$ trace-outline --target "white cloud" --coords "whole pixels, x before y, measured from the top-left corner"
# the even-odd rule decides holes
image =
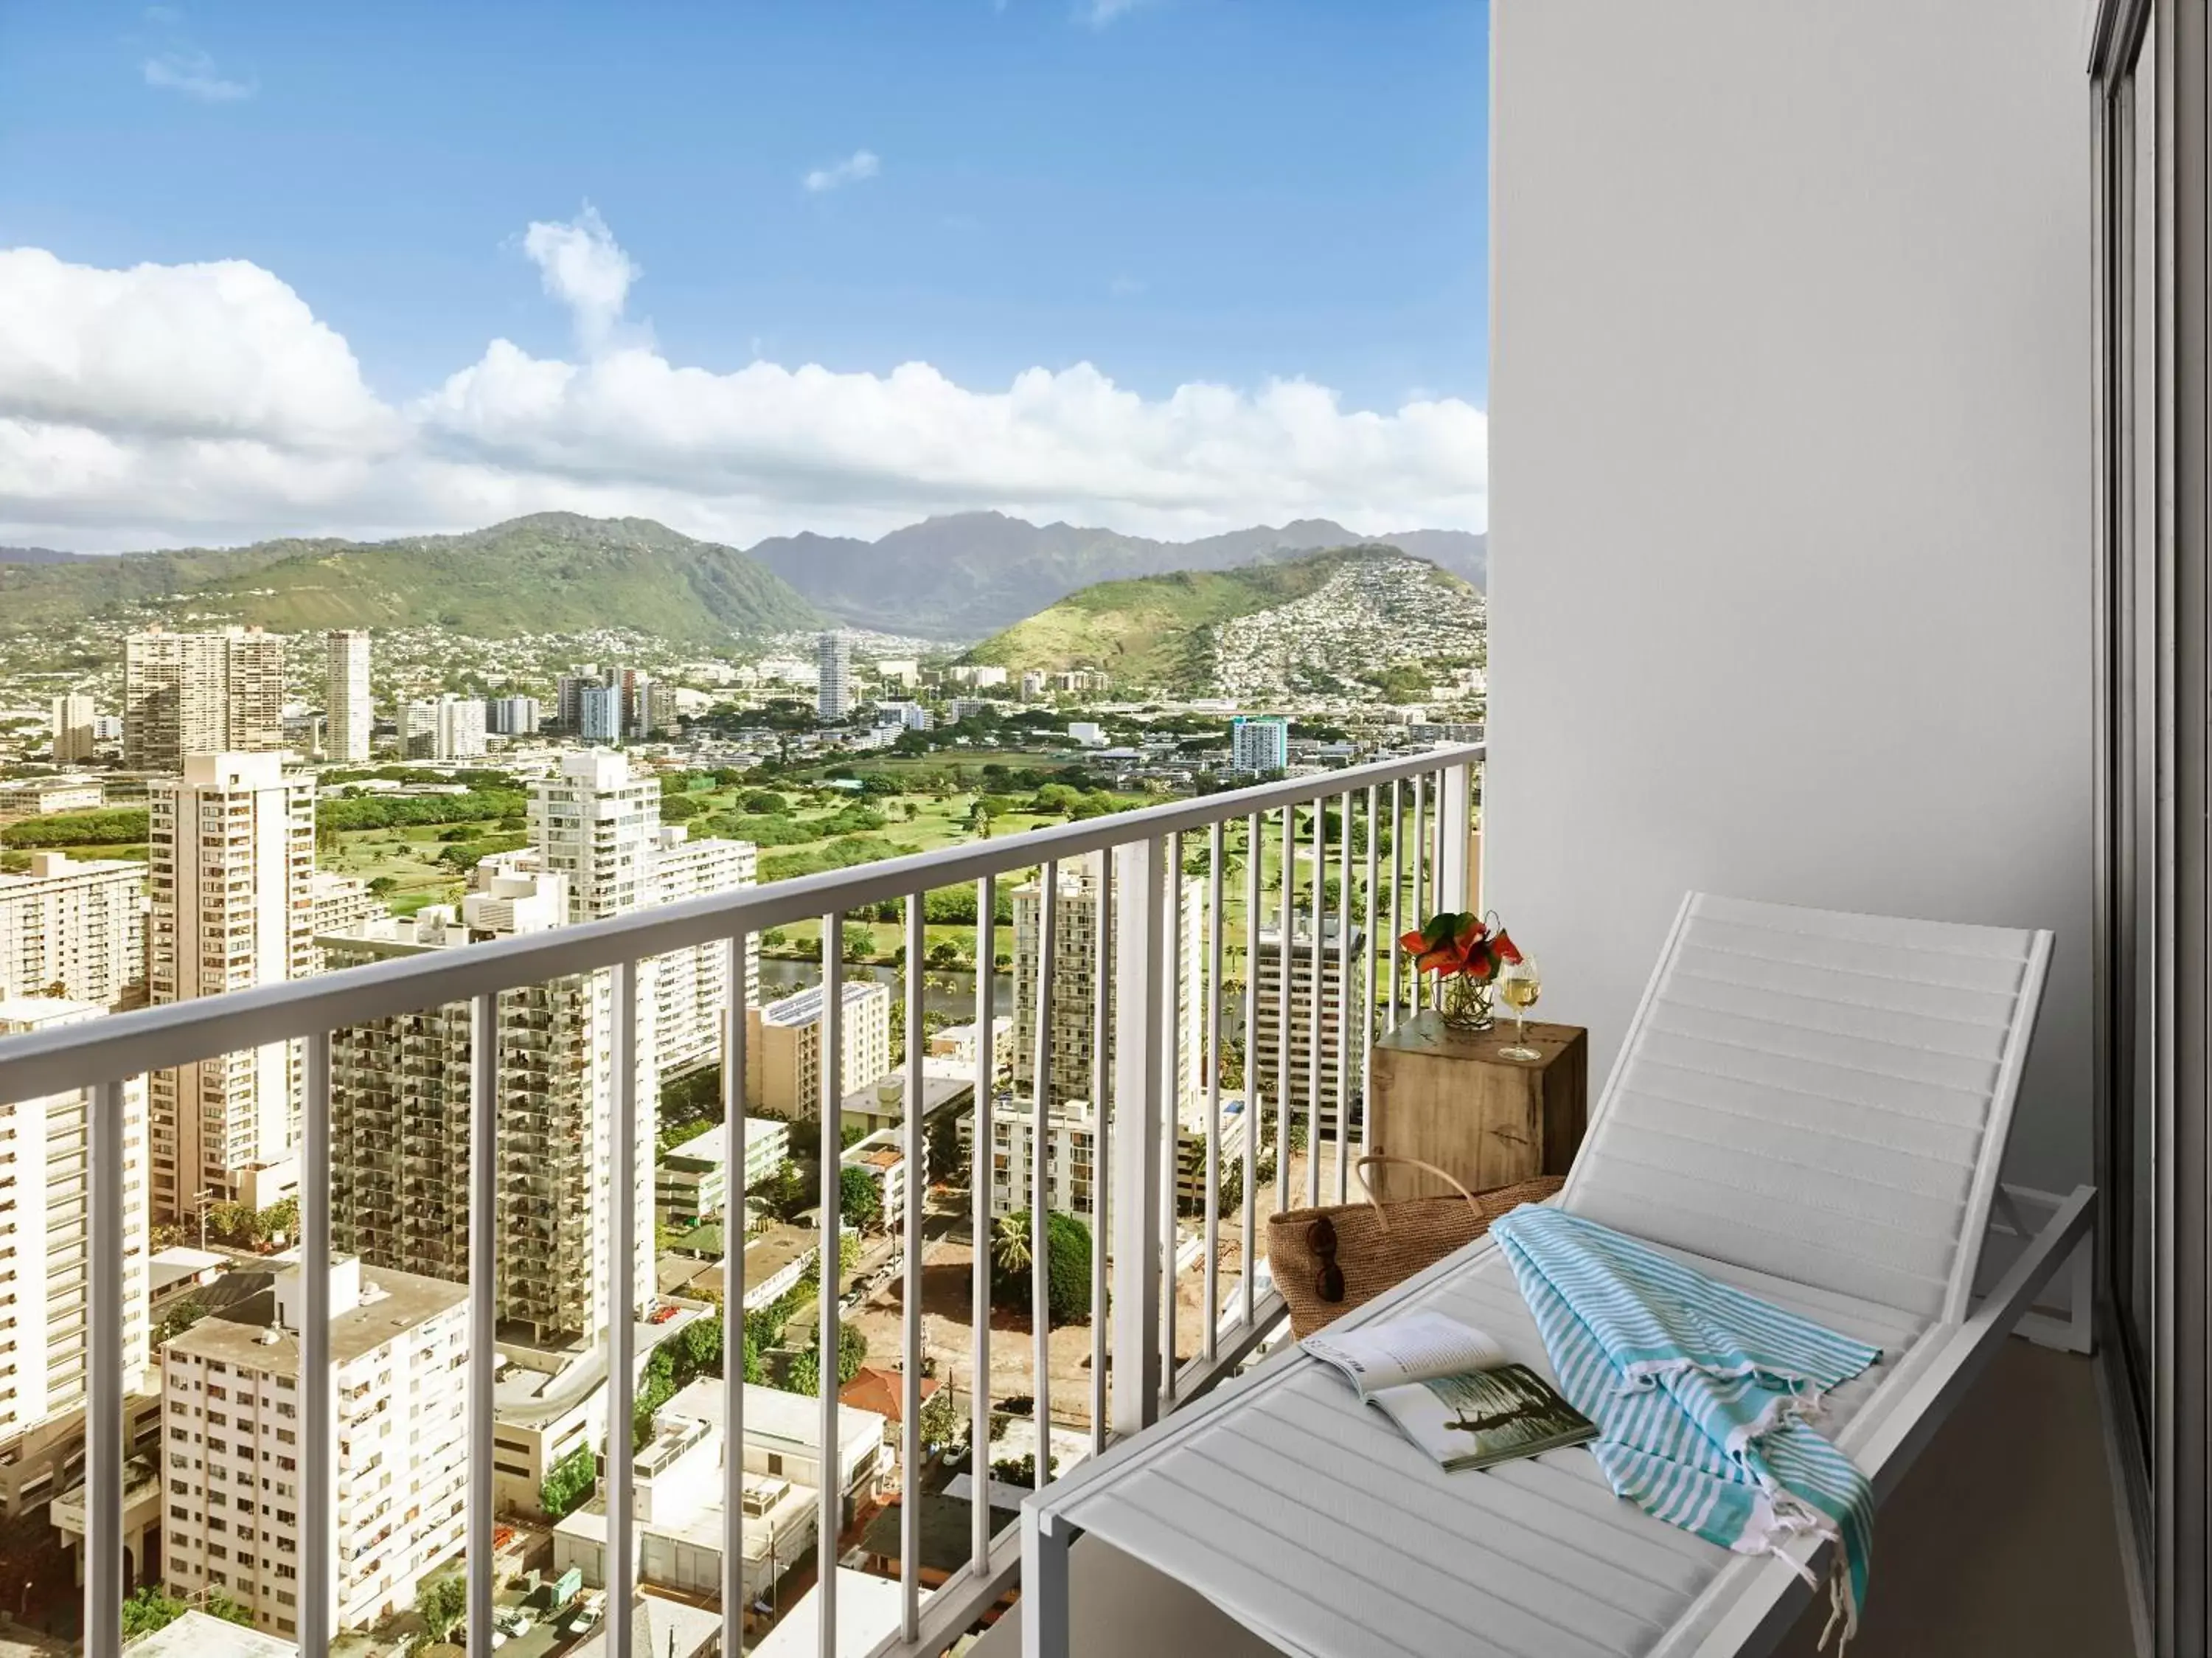
[[[1459,399],[1414,399],[1388,412],[1351,409],[1330,389],[1294,378],[1244,389],[1197,382],[1147,399],[1088,363],[1028,369],[1003,387],[963,387],[924,362],[868,374],[757,361],[729,373],[677,363],[621,325],[635,266],[588,209],[574,223],[532,225],[523,244],[578,322],[578,360],[538,357],[501,338],[425,395],[395,404],[369,390],[345,342],[275,275],[246,262],[109,270],[69,265],[39,249],[0,250],[0,539],[94,549],[243,540],[278,533],[383,533],[468,527],[539,509],[656,517],[690,533],[738,544],[802,528],[872,535],[928,513],[983,507],[1181,538],[1292,517],[1332,516],[1361,529],[1413,524],[1480,528],[1486,515],[1486,418]]]
[[[586,202],[574,222],[532,222],[523,236],[523,250],[539,269],[544,292],[569,308],[579,341],[587,352],[599,350],[623,314],[629,287],[644,272],[616,242],[597,209]]]
[[[1085,0],[1078,7],[1078,15],[1094,27],[1103,28],[1122,15],[1149,3],[1151,0]]]
[[[872,152],[862,148],[850,156],[827,167],[811,170],[804,175],[803,185],[808,192],[819,193],[832,191],[848,185],[876,178],[880,171],[880,159]]]
[[[255,95],[258,89],[258,82],[232,78],[220,73],[212,58],[202,50],[183,49],[165,52],[144,60],[141,70],[148,86],[177,91],[202,101],[220,102],[243,101]],[[155,8],[147,14],[151,18],[162,9]]]

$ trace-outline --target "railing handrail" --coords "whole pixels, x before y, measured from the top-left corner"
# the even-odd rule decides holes
[[[616,917],[450,948],[0,1039],[0,1104],[43,1097],[400,1015],[635,961],[884,900],[978,881],[1051,859],[1065,861],[1134,841],[1317,801],[1485,759],[1486,744],[1440,746],[1410,756],[1161,804],[958,848],[946,848],[645,908]]]

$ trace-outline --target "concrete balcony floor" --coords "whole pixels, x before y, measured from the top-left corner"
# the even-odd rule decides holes
[[[1925,1451],[1877,1520],[1869,1605],[1850,1658],[2121,1657],[2137,1650],[2113,1484],[2092,1361],[2013,1340]],[[1082,1539],[1071,1555],[1074,1658],[1270,1658],[1275,1651],[1191,1592],[1098,1540]],[[1777,1650],[1777,1658],[1813,1658],[1826,1610],[1824,1596]],[[1020,1658],[1018,1618],[1007,1616],[977,1644],[972,1658]]]

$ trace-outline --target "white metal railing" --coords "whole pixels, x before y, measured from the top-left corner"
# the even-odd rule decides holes
[[[1272,1082],[1278,1206],[1322,1197],[1325,1144],[1334,1154],[1328,1195],[1347,1194],[1353,1108],[1364,1097],[1376,1033],[1420,1000],[1418,982],[1401,976],[1395,937],[1431,905],[1459,907],[1473,874],[1468,864],[1479,745],[1416,755],[0,1040],[0,1102],[89,1089],[92,1098],[84,1650],[109,1658],[120,1646],[125,1436],[123,1356],[125,1091],[131,1079],[281,1040],[303,1043],[301,1529],[296,1637],[303,1653],[320,1658],[337,1632],[334,1370],[331,1360],[332,1034],[352,1025],[465,1002],[471,1009],[466,1556],[471,1631],[489,1630],[494,1582],[494,1344],[501,991],[602,972],[612,983],[612,1235],[635,1266],[638,964],[702,944],[728,951],[728,983],[743,984],[748,936],[804,919],[822,923],[819,1344],[822,1478],[817,1520],[821,1652],[836,1651],[836,1541],[843,1527],[837,1373],[841,1320],[842,918],[857,906],[902,901],[905,942],[900,1620],[877,1650],[918,1657],[942,1651],[1012,1586],[1018,1570],[1018,1537],[993,1535],[989,1496],[996,905],[1002,879],[1041,869],[1029,1159],[1036,1483],[1051,1480],[1049,1244],[1058,874],[1078,859],[1101,856],[1088,1023],[1095,1125],[1091,1370],[1086,1415],[1092,1448],[1139,1430],[1242,1362],[1280,1326],[1281,1302],[1255,1271],[1263,1097]],[[929,891],[974,882],[977,897],[972,1197],[970,1559],[924,1601],[920,1582],[924,1122],[924,899]],[[745,1651],[744,1576],[745,1008],[737,996],[727,1011],[721,1091],[736,1242],[725,1249],[723,1652]],[[605,1621],[610,1658],[635,1655],[635,1272],[610,1263]],[[1229,826],[1244,825],[1243,1126],[1237,1293],[1220,1299],[1221,1076]],[[1185,1132],[1202,1134],[1203,1307],[1194,1350],[1178,1340],[1175,1270]],[[1259,1075],[1263,844],[1280,857],[1274,1069]],[[1187,985],[1182,973],[1185,843],[1204,837],[1203,970]],[[1186,1125],[1178,1101],[1184,1021],[1180,997],[1202,996],[1202,1117]],[[1309,926],[1306,1052],[1293,1056],[1292,968],[1301,911]],[[1333,1074],[1323,1075],[1328,923],[1334,922],[1340,1033]],[[1304,1191],[1293,1193],[1293,1065],[1302,1070],[1306,1131]],[[1312,808],[1310,877],[1300,901],[1296,815]],[[1364,941],[1352,948],[1352,893],[1361,888]],[[1326,904],[1333,838],[1339,887]]]

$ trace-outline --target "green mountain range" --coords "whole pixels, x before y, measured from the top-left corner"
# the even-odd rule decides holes
[[[1426,528],[1367,537],[1329,520],[1300,520],[1278,527],[1263,525],[1186,542],[1166,541],[1060,522],[1040,526],[997,512],[963,512],[930,518],[873,540],[809,533],[764,540],[749,551],[829,617],[856,626],[970,640],[1016,623],[1096,582],[1185,572],[1226,570],[1359,543],[1385,543],[1431,561],[1480,588],[1486,578],[1486,538],[1480,533]]]
[[[1464,579],[1392,546],[1364,543],[1223,570],[1188,570],[1097,583],[1079,590],[983,642],[962,659],[969,663],[1018,668],[1102,667],[1120,685],[1218,692],[1250,654],[1255,619],[1279,612],[1285,632],[1304,637],[1312,669],[1328,680],[1354,680],[1380,666],[1370,653],[1378,639],[1418,639],[1439,614],[1470,638],[1481,627],[1480,598]],[[1308,625],[1301,601],[1313,599],[1331,588],[1318,608],[1319,627]]]
[[[817,625],[817,611],[787,583],[741,551],[684,536],[648,519],[603,520],[548,512],[465,533],[372,542],[291,539],[225,550],[197,549],[31,562],[0,556],[0,636],[79,623],[122,607],[188,598],[192,613],[293,631],[343,627],[386,629],[435,625],[483,638],[625,627],[681,643],[713,645],[738,634],[766,634]]]

